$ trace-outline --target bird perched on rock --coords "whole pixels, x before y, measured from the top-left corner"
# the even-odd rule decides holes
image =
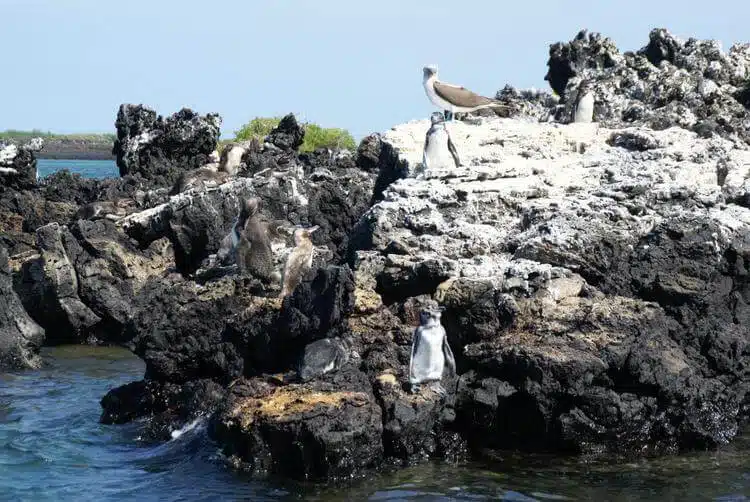
[[[306,346],[298,364],[297,373],[298,378],[303,381],[308,381],[321,376],[325,374],[339,369],[349,361],[349,348],[347,344],[343,339],[337,338],[325,338],[311,343]]]
[[[460,166],[461,164],[458,154],[445,123],[443,114],[436,112],[431,115],[431,126],[427,131],[424,145],[423,158],[423,171],[433,171],[443,169],[453,169]]]
[[[497,100],[479,95],[461,86],[446,83],[438,80],[438,68],[434,65],[428,65],[423,68],[423,85],[426,93],[431,102],[443,111],[447,119],[453,120],[455,112],[465,113],[487,108],[507,108],[507,105]]]
[[[273,266],[273,254],[269,237],[267,225],[260,220],[260,201],[257,197],[242,201],[238,222],[245,222],[233,230],[237,230],[236,260],[238,268],[241,273],[247,273],[267,282],[272,280]]]
[[[311,240],[311,234],[319,228],[317,225],[307,229],[298,228],[294,232],[294,237],[295,247],[288,255],[283,274],[282,289],[279,296],[282,298],[292,293],[292,292],[301,281],[305,273],[311,269],[314,247]]]
[[[572,122],[577,123],[590,123],[593,121],[594,103],[595,103],[593,90],[589,81],[584,78],[579,84],[575,101],[574,100],[572,115]]]
[[[409,370],[409,381],[412,392],[418,392],[423,383],[436,383],[436,391],[441,394],[445,394],[445,390],[440,383],[444,370],[446,366],[453,375],[456,369],[455,360],[447,339],[446,331],[441,324],[441,310],[434,301],[420,313],[420,325],[414,333]]]

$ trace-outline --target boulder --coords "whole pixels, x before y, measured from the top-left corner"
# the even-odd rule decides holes
[[[44,341],[45,331],[28,316],[14,290],[8,260],[8,253],[4,246],[0,245],[0,370],[31,368],[37,368],[41,366],[41,359],[39,355],[39,349]]]
[[[54,222],[39,228],[36,233],[39,256],[25,261],[21,268],[16,286],[25,308],[36,321],[46,329],[48,344],[92,342],[125,343],[124,330],[132,315],[133,297],[151,277],[163,275],[172,260],[171,248],[165,240],[154,242],[147,250],[140,250],[108,220],[89,221],[79,220],[69,227]]]
[[[383,459],[381,411],[374,398],[364,374],[350,367],[313,382],[280,386],[260,378],[239,381],[232,387],[229,397],[212,419],[209,431],[223,446],[223,453],[229,457],[233,464],[259,474],[272,474],[300,480],[343,480],[368,468],[376,467]]]

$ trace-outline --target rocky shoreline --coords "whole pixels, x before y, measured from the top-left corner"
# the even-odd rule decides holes
[[[144,420],[145,436],[157,441],[201,416],[231,465],[250,472],[310,480],[346,479],[386,464],[406,465],[434,457],[457,461],[492,450],[544,451],[593,457],[632,458],[720,447],[731,441],[748,421],[748,322],[750,318],[750,134],[750,45],[736,45],[724,54],[714,41],[680,41],[664,30],[653,30],[643,50],[623,54],[604,36],[582,32],[569,42],[551,45],[547,79],[557,95],[504,88],[496,95],[513,110],[497,117],[490,111],[448,125],[464,165],[458,169],[415,176],[429,120],[417,120],[365,138],[355,152],[298,152],[305,131],[290,114],[264,141],[229,146],[223,159],[215,157],[221,118],[184,110],[164,119],[142,105],[123,105],[117,115],[115,151],[121,179],[85,180],[60,173],[36,185],[34,148],[18,148],[0,155],[0,286],[4,316],[0,316],[0,364],[6,367],[35,367],[40,344],[99,343],[126,345],[147,364],[144,379],[110,391],[101,401],[104,424]],[[237,216],[241,199],[258,198],[263,221],[302,227],[317,226],[313,267],[290,296],[278,298],[279,287],[218,262],[216,255]],[[413,335],[422,307],[435,300],[444,307],[442,322],[457,363],[457,374],[444,379],[445,396],[427,388],[411,394],[406,383]],[[597,97],[592,124],[566,124],[580,78],[589,79]],[[299,362],[324,339],[336,350],[323,371],[303,372]],[[277,267],[294,245],[282,235],[272,245]]]
[[[115,160],[115,156],[112,151],[113,146],[112,141],[105,137],[98,139],[56,138],[45,138],[43,149],[39,152],[39,158],[52,159],[98,160]]]

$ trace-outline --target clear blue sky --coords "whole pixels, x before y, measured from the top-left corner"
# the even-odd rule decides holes
[[[429,62],[439,64],[442,79],[491,95],[508,82],[518,87],[548,88],[544,80],[549,43],[571,39],[581,27],[612,37],[623,52],[645,46],[650,28],[664,26],[680,37],[720,38],[726,51],[733,42],[749,41],[750,1],[648,1],[610,2],[605,0],[512,2],[497,0],[236,0],[0,0],[0,130],[39,128],[56,132],[113,132],[116,112],[120,102],[143,103],[167,115],[186,105],[201,113],[219,112],[224,120],[222,131],[225,136],[253,117],[292,113],[322,125],[348,128],[357,137],[412,119],[428,116],[433,109],[421,87],[421,67]]]

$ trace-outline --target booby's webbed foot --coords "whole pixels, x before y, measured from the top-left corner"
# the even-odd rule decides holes
[[[416,383],[411,383],[410,386],[410,393],[413,394],[419,393],[421,389],[421,385]]]

